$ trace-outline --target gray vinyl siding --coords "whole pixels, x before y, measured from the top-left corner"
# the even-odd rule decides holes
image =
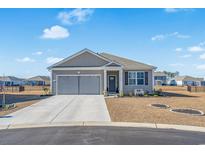
[[[59,75],[78,75],[78,72],[80,72],[80,74],[91,74],[96,75],[94,74],[99,74],[101,75],[100,80],[101,80],[100,84],[100,88],[101,94],[103,93],[104,89],[104,70],[53,70],[52,73],[52,92],[55,96],[56,92],[56,76]],[[146,91],[152,91],[153,89],[152,72],[152,70],[146,71],[143,72],[148,72],[148,85],[140,85],[135,86],[131,85],[125,85],[125,73],[127,70],[125,71],[124,69],[123,74],[123,93],[126,95],[130,93],[128,92],[134,92],[134,89],[142,89]],[[112,71],[108,71],[107,74],[108,75],[117,75],[117,81],[119,81],[119,76],[118,71],[116,72]],[[128,70],[131,71],[136,71],[134,70]],[[138,69],[137,71],[139,71]],[[141,71],[143,71],[142,69]],[[108,80],[108,77],[107,78]]]
[[[74,59],[71,59],[57,66],[58,67],[95,67],[104,66],[104,65],[109,63],[108,61],[104,60],[103,59],[96,56],[88,52],[86,52],[82,54],[73,58]]]
[[[55,95],[56,95],[56,76],[59,75],[79,75],[78,73],[79,71],[81,75],[84,74],[91,74],[95,75],[97,74],[101,75],[100,80],[101,78],[100,87],[101,94],[103,93],[104,83],[104,71],[102,70],[53,70],[52,73],[52,94]]]
[[[143,71],[143,72],[148,72],[148,85],[125,85],[125,72],[127,72],[127,71],[135,71],[135,70],[127,70],[125,71],[125,70],[123,71],[123,92],[125,95],[128,95],[129,94],[129,92],[132,92],[132,93],[134,92],[134,89],[143,89],[144,91],[152,91],[153,90],[152,70],[149,71],[143,71],[143,70],[140,70],[140,71]],[[139,70],[136,70],[136,71],[139,71]]]

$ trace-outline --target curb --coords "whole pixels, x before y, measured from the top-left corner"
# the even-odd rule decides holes
[[[164,124],[146,123],[140,123],[122,122],[92,122],[78,121],[80,122],[76,122],[58,123],[50,123],[32,124],[20,124],[2,125],[0,126],[0,130],[14,129],[27,128],[33,128],[52,127],[63,127],[82,126],[82,127],[89,126],[104,126],[119,127],[123,127],[142,128],[146,128],[165,129],[173,129],[187,131],[205,132],[205,127],[192,126],[182,125],[176,125]]]

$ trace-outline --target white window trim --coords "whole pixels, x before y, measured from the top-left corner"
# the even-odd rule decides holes
[[[128,86],[141,86],[145,86],[145,72],[143,71],[128,71]],[[135,84],[130,84],[129,81],[130,77],[129,79],[129,73],[131,72],[135,72],[136,74],[136,79],[135,77],[136,81],[136,84],[134,85]],[[138,80],[137,76],[137,73],[143,73],[144,74],[144,78],[138,78],[140,79],[144,79],[144,80],[143,84],[138,85],[137,78]],[[130,78],[133,79],[135,78]]]

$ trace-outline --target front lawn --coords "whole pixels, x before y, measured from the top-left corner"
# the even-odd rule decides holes
[[[169,112],[170,108],[166,109],[160,109],[148,106],[150,105],[148,104],[157,103],[161,103],[169,105],[172,109],[175,108],[192,108],[200,110],[204,112],[205,112],[205,93],[192,93],[185,91],[179,91],[175,92],[171,91],[167,97],[133,97],[111,98],[107,98],[106,101],[107,105],[112,121],[117,122],[132,122],[153,123],[174,124],[185,125],[204,126],[205,128],[205,116],[196,116],[188,115],[177,113]]]

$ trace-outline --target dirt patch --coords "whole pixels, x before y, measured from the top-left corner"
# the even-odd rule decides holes
[[[185,91],[168,91],[169,93],[173,93],[173,95],[166,97],[134,97],[112,98],[107,98],[106,101],[107,105],[112,121],[119,122],[142,122],[153,123],[176,124],[183,125],[204,126],[205,128],[205,116],[195,117],[197,116],[189,116],[181,114],[176,114],[171,112],[167,109],[150,108],[148,105],[154,103],[164,103],[168,105],[172,108],[193,108],[205,112],[205,93],[192,93]],[[174,95],[174,94],[178,94],[179,95]],[[180,97],[177,96],[180,95]]]

